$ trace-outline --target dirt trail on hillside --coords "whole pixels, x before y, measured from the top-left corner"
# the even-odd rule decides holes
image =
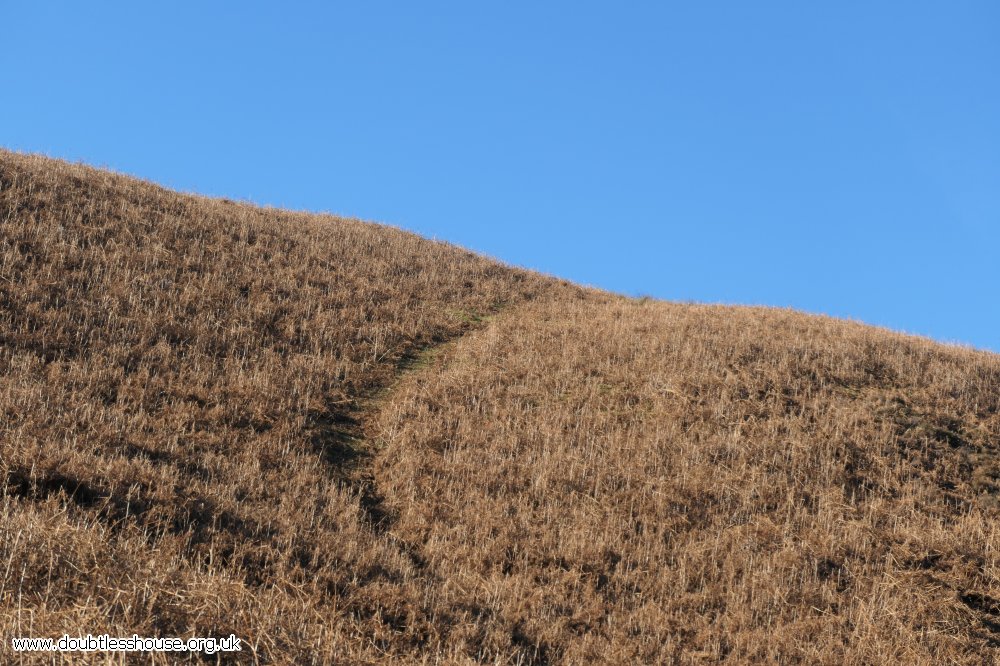
[[[479,329],[470,327],[457,335],[435,344],[426,346],[403,357],[397,365],[394,379],[385,386],[355,401],[350,412],[333,423],[328,433],[320,444],[326,457],[334,464],[335,473],[341,475],[344,485],[358,495],[365,519],[365,526],[376,534],[387,538],[395,516],[384,507],[384,497],[379,491],[378,484],[373,465],[378,446],[376,423],[382,411],[392,404],[397,391],[410,375],[423,371],[434,358],[444,355],[465,336]],[[495,315],[491,315],[480,320],[484,323]]]

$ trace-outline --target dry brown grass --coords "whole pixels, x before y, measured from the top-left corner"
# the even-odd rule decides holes
[[[495,659],[518,654],[539,663],[693,663],[722,661],[788,663],[992,663],[1000,643],[999,536],[995,510],[1000,442],[1000,363],[994,355],[954,349],[853,324],[782,311],[589,298],[523,305],[461,341],[434,369],[410,378],[381,413],[377,478],[397,519],[390,534],[418,547],[429,579],[440,580],[428,602],[440,614],[460,617],[448,640]]]
[[[847,323],[781,311],[637,302],[579,289],[385,227],[174,194],[147,183],[61,162],[0,152],[0,470],[5,474],[0,521],[0,628],[7,662],[10,636],[78,634],[239,635],[251,649],[240,656],[247,663],[562,663],[742,661],[992,663],[1000,643],[997,512],[1000,384],[999,358]]]
[[[382,606],[377,580],[397,575],[399,554],[367,529],[373,499],[364,478],[344,472],[356,454],[358,404],[389,383],[406,359],[469,328],[469,320],[548,289],[548,282],[449,246],[359,221],[293,214],[180,195],[135,180],[48,160],[2,153],[0,161],[0,454],[5,479],[0,546],[3,641],[14,635],[61,635],[105,629],[123,635],[239,635],[272,660],[378,655],[373,638]],[[338,639],[320,650],[321,636]]]

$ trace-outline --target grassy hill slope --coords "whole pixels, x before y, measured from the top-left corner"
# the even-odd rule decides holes
[[[327,651],[374,649],[342,632],[366,636],[380,605],[365,592],[369,568],[395,572],[398,552],[370,535],[366,506],[373,502],[365,479],[347,471],[360,435],[359,410],[364,400],[389,384],[405,360],[468,329],[472,319],[535,296],[553,284],[449,246],[359,221],[293,214],[173,193],[129,178],[49,160],[3,153],[0,157],[0,459],[5,480],[0,555],[7,576],[0,582],[4,641],[11,635],[54,635],[103,629],[123,635],[239,634],[268,655],[309,655],[328,639]],[[301,589],[321,567],[332,573],[303,605]]]
[[[712,308],[627,300],[505,267],[451,246],[361,221],[292,213],[179,194],[129,178],[46,159],[0,152],[0,581],[0,628],[3,638],[87,633],[240,636],[248,648],[238,659],[266,663],[557,663],[763,659],[829,663],[887,661],[988,663],[1000,647],[997,514],[1000,383],[999,357],[822,318],[751,308]]]
[[[452,640],[489,644],[498,655],[511,632],[523,638],[526,656],[557,663],[884,663],[989,663],[1000,654],[1000,592],[996,501],[1000,466],[1000,362],[996,356],[951,348],[867,327],[785,311],[591,299],[526,304],[463,339],[432,368],[408,379],[379,415],[378,480],[397,519],[390,534],[419,547],[426,577],[443,581],[429,603],[444,610],[465,609],[466,630]]]

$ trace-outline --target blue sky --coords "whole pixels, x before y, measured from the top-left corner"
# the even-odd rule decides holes
[[[1000,351],[1000,4],[993,2],[732,2],[681,3],[455,3],[53,2],[6,3],[0,15],[0,145],[110,167],[185,190],[383,221],[463,245],[510,262],[619,292],[670,299],[791,306]]]

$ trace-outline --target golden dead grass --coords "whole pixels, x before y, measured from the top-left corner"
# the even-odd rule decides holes
[[[492,658],[558,663],[700,663],[706,661],[805,663],[990,663],[1000,652],[1000,589],[995,501],[1000,443],[1000,360],[994,355],[950,348],[862,326],[778,310],[688,306],[605,298],[528,303],[462,340],[434,369],[410,378],[380,414],[381,445],[376,476],[397,519],[390,534],[419,547],[428,578],[441,581],[429,597],[431,606],[463,618],[449,639]]]
[[[72,634],[240,636],[247,647],[242,663],[590,663],[734,661],[990,663],[1000,644],[1000,594],[996,565],[1000,374],[997,356],[942,346],[844,322],[779,311],[629,301],[507,268],[453,247],[354,220],[291,213],[173,193],[136,180],[51,160],[0,152],[0,546],[0,627],[7,662],[10,637]],[[175,657],[146,655],[131,662],[171,663]]]
[[[357,221],[293,214],[177,194],[127,178],[49,160],[2,153],[0,161],[0,457],[5,478],[0,546],[0,620],[6,644],[11,635],[47,635],[102,630],[123,635],[239,635],[271,659],[379,654],[370,643],[382,602],[362,589],[383,574],[396,576],[398,553],[373,538],[367,526],[370,489],[344,471],[356,453],[358,403],[387,385],[407,358],[468,328],[470,320],[550,287],[540,278],[410,234]],[[320,648],[320,637],[330,635],[330,646]]]

